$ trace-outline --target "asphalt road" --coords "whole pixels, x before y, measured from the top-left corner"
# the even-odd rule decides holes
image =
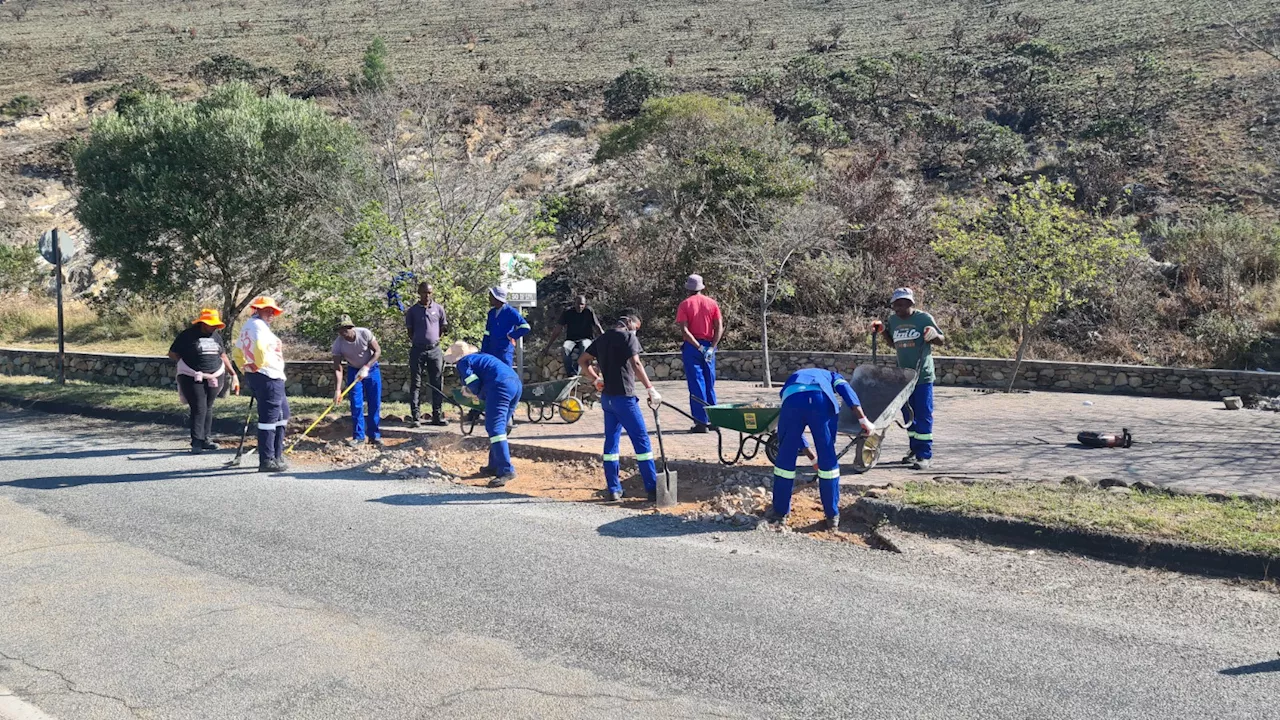
[[[740,532],[583,504],[556,504],[503,493],[314,468],[279,477],[216,469],[225,456],[188,456],[174,429],[113,424],[0,410],[0,688],[0,718],[9,693],[59,720],[113,718],[632,718],[703,717],[836,718],[1280,718],[1280,596],[1246,587],[1065,557],[906,537],[902,555],[767,533]]]

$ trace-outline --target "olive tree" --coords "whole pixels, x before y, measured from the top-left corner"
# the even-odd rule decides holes
[[[90,234],[90,251],[116,265],[118,287],[161,299],[216,291],[229,327],[254,296],[281,286],[291,265],[323,258],[342,240],[332,221],[350,205],[353,184],[364,174],[363,142],[358,133],[310,102],[275,94],[261,98],[249,85],[235,81],[215,88],[209,95],[194,102],[179,102],[164,96],[146,96],[123,113],[95,120],[89,139],[73,154],[80,195],[76,215]]]
[[[952,268],[946,284],[959,303],[977,313],[1014,325],[1020,340],[1009,388],[1013,388],[1027,345],[1037,329],[1055,312],[1080,304],[1086,297],[1085,291],[1092,287],[1107,269],[1116,266],[1138,248],[1137,234],[1120,231],[1109,223],[1097,221],[1073,205],[1074,189],[1070,184],[1039,178],[1011,191],[1006,197],[972,207],[961,204],[947,209],[937,218],[938,237],[933,248]]]

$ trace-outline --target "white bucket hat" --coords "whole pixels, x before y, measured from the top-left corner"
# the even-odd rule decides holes
[[[451,364],[456,364],[459,360],[468,355],[478,352],[476,347],[463,341],[457,341],[450,346],[444,354],[443,358],[446,363]]]
[[[902,287],[894,290],[891,300],[891,304],[901,299],[905,299],[909,301],[914,305],[915,303],[914,294],[911,288],[907,287]]]

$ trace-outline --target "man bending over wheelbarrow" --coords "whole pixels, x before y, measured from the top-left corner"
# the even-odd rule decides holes
[[[893,311],[884,324],[884,335],[893,345],[897,353],[898,367],[906,369],[918,369],[917,383],[908,401],[914,421],[908,430],[910,451],[902,461],[915,470],[928,470],[931,464],[933,433],[933,387],[935,376],[932,346],[944,344],[945,338],[930,313],[915,309],[914,293],[911,288],[904,287],[894,290],[891,301]]]
[[[522,392],[522,384],[516,373],[504,360],[494,356],[481,353],[473,346],[460,341],[449,347],[444,356],[445,363],[455,364],[459,378],[465,389],[465,394],[484,401],[485,428],[490,440],[488,464],[480,469],[481,474],[494,476],[488,487],[502,487],[515,478],[515,471],[511,461],[506,431]]]
[[[604,415],[604,440],[603,459],[607,498],[616,502],[624,496],[619,476],[621,434],[624,428],[632,443],[638,467],[650,502],[657,501],[657,473],[646,425],[635,392],[635,380],[637,375],[648,392],[648,403],[655,408],[662,398],[648,377],[639,356],[642,350],[636,334],[642,323],[638,312],[628,310],[622,313],[613,327],[593,342],[579,358],[579,368],[596,385]],[[591,365],[593,359],[599,362],[600,374]]]
[[[790,376],[781,390],[783,401],[777,424],[779,445],[773,481],[771,520],[784,523],[791,509],[791,499],[796,476],[796,457],[802,446],[804,428],[808,427],[812,435],[817,456],[819,491],[827,527],[838,532],[839,520],[839,462],[835,447],[839,415],[838,394],[858,418],[863,432],[868,435],[875,434],[875,426],[864,414],[858,397],[848,382],[838,373],[824,369],[810,368],[800,370]]]

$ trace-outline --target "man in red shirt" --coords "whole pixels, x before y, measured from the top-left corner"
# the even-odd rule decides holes
[[[695,420],[695,425],[690,429],[690,433],[707,433],[710,425],[704,406],[716,404],[715,385],[715,353],[723,334],[723,318],[717,302],[703,293],[705,286],[701,275],[693,274],[688,276],[685,287],[689,295],[678,307],[676,321],[683,333],[682,358],[691,401],[691,414]]]

